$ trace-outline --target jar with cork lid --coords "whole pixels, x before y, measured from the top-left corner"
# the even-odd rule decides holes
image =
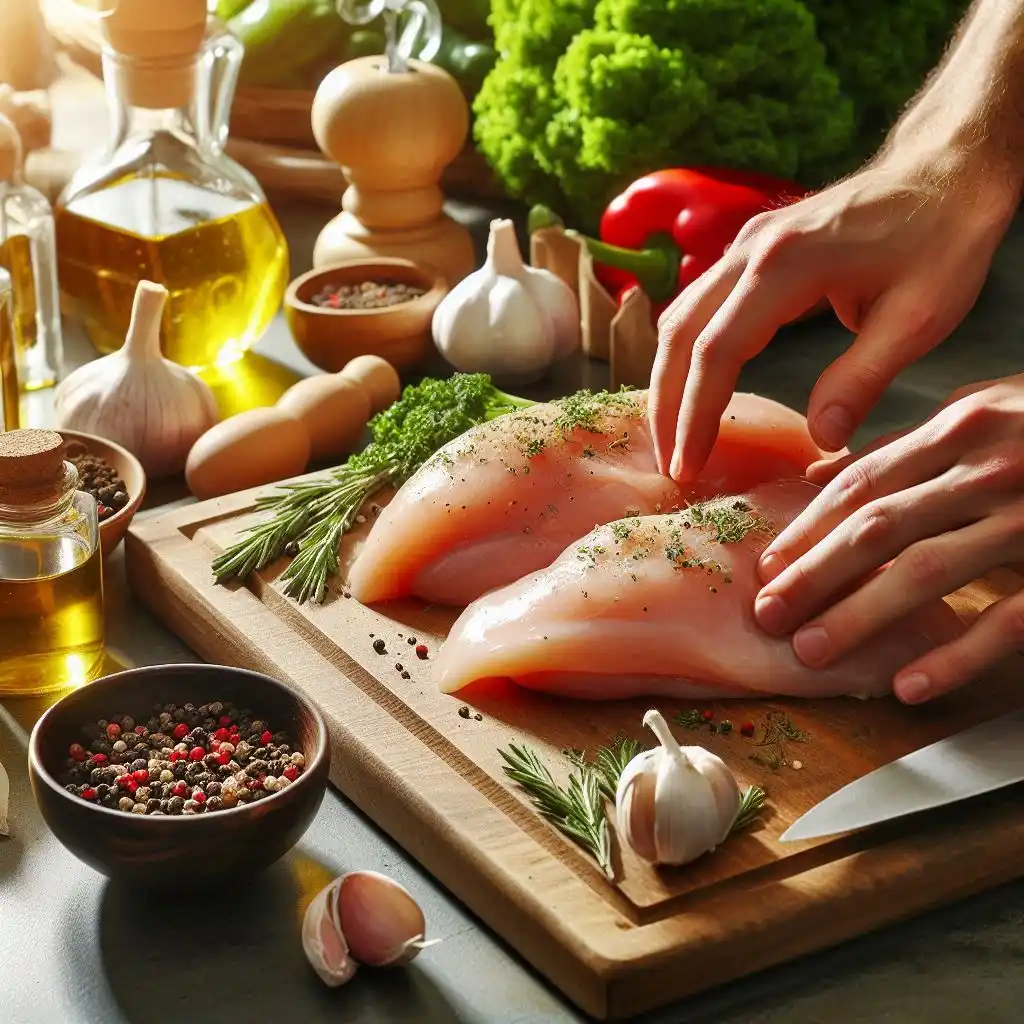
[[[104,652],[103,579],[97,504],[92,496],[77,489],[78,472],[64,457],[64,441],[60,434],[49,430],[25,429],[0,433],[0,697],[46,694],[90,682],[102,672]]]

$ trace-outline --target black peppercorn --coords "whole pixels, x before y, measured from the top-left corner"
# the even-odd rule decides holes
[[[386,645],[383,639],[377,638],[373,644],[373,648],[376,653],[382,655],[386,652]]]
[[[184,799],[180,797],[172,797],[169,801],[169,812],[173,815],[181,814],[185,803]]]
[[[207,783],[205,787],[205,790],[208,796],[218,796],[221,791],[221,782],[214,780]]]
[[[159,799],[151,797],[147,802],[146,806],[147,808],[147,813],[151,814],[155,811],[159,810],[161,802]]]
[[[223,805],[220,796],[211,796],[207,799],[206,804],[207,810],[214,811],[221,809]]]
[[[130,769],[132,771],[139,771],[147,768],[148,762],[144,759],[138,758],[131,762]]]

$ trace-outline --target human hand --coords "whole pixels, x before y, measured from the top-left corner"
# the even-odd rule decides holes
[[[824,488],[798,517],[765,549],[758,567],[765,584],[755,601],[755,617],[764,630],[776,635],[790,634],[797,659],[814,668],[826,667],[914,609],[949,594],[993,568],[1024,558],[1024,374],[959,390],[932,417],[913,429],[881,439],[865,451],[814,465],[807,474]],[[908,704],[922,702],[969,682],[1004,656],[1024,647],[1024,591],[990,605],[961,637],[930,652],[900,670],[893,681],[896,695]]]
[[[895,376],[904,368],[947,337],[975,303],[996,249],[1019,202],[1019,179],[992,171],[982,158],[945,150],[934,159],[887,157],[837,185],[792,205],[759,215],[748,222],[722,259],[680,294],[659,321],[659,346],[651,381],[649,414],[660,471],[683,483],[693,480],[703,467],[717,437],[720,418],[732,396],[742,366],[765,347],[779,329],[825,299],[846,328],[856,335],[851,347],[822,372],[809,398],[808,417],[812,437],[824,451],[840,451]]]

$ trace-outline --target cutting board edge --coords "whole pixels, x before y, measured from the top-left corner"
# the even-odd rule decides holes
[[[373,768],[357,738],[348,734],[360,756],[339,759],[351,770],[332,779],[350,799],[578,1006],[599,1019],[612,1019],[654,1008],[886,926],[1018,876],[1022,869],[1012,864],[1024,851],[1024,817],[1018,823],[1019,839],[992,870],[968,872],[955,892],[938,888],[925,899],[913,897],[904,882],[883,878],[888,887],[868,887],[876,897],[885,889],[893,890],[883,913],[874,912],[870,923],[857,918],[863,910],[863,890],[855,886],[833,905],[827,930],[816,923],[813,941],[802,927],[788,944],[774,941],[741,956],[723,940],[684,943],[668,938],[663,921],[635,927],[634,936],[642,931],[646,948],[630,956],[627,941],[602,951],[600,934],[580,943],[570,930],[559,930],[542,915],[534,920],[528,911],[536,895],[449,830],[435,850],[429,849],[425,812],[432,806],[428,791],[404,802],[379,798],[395,791],[382,786],[381,773],[395,770],[378,751],[379,766]],[[187,579],[167,548],[194,550],[193,542],[182,532],[184,525],[223,517],[227,511],[248,507],[245,494],[209,503],[200,515],[195,505],[133,524],[126,541],[126,567],[132,591],[204,658],[222,660],[225,641],[239,664],[289,677],[279,662],[259,650],[240,625],[227,631],[205,632],[188,595],[193,590],[203,600],[243,600],[247,606],[243,620],[264,615],[287,629],[249,590],[215,587],[207,570],[205,583]],[[910,839],[854,855],[861,869],[915,845]],[[941,846],[929,837],[921,866],[949,870],[949,862],[937,854]],[[812,889],[845,862],[832,862],[799,876]],[[723,912],[746,898],[743,893],[726,890],[712,901]],[[562,865],[582,901],[599,898],[585,882]],[[608,940],[624,929],[607,901],[599,900],[609,920]],[[722,946],[717,969],[705,962],[695,971],[693,961]],[[801,912],[787,918],[798,925],[802,914],[813,913],[814,899],[804,899]],[[509,899],[508,880],[523,901]],[[746,942],[758,942],[757,928],[751,928]],[[959,855],[970,866],[973,853]],[[411,820],[402,816],[411,810],[417,815]],[[424,745],[426,756],[437,756]]]

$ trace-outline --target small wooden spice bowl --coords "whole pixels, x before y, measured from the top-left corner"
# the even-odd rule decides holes
[[[61,429],[57,432],[64,438],[68,450],[75,451],[78,445],[84,447],[88,454],[103,460],[113,467],[126,486],[129,500],[125,506],[107,519],[100,522],[100,534],[103,557],[108,557],[117,547],[124,537],[133,518],[145,497],[147,482],[145,471],[137,459],[123,447],[96,435]]]
[[[228,881],[265,869],[291,849],[314,820],[325,794],[330,766],[329,735],[321,713],[310,701],[280,682],[262,674],[231,667],[202,664],[177,664],[134,668],[104,677],[71,693],[48,709],[33,728],[29,744],[29,776],[35,799],[49,828],[73,854],[97,871],[131,887],[195,886]],[[133,814],[91,803],[67,791],[59,781],[71,744],[83,742],[83,728],[111,715],[131,715],[143,722],[153,714],[154,704],[203,704],[226,701],[265,717],[271,728],[288,733],[305,758],[304,771],[286,788],[251,803],[190,816]]]
[[[375,257],[345,261],[310,271],[293,280],[287,290],[284,302],[285,317],[297,346],[313,364],[328,372],[337,372],[357,356],[371,354],[384,358],[399,371],[416,366],[428,356],[431,344],[431,324],[434,311],[449,289],[444,276],[431,268],[400,258]],[[381,308],[355,309],[323,307],[315,304],[312,298],[326,287],[361,284],[365,282],[406,285],[422,289],[424,294],[413,299]]]

